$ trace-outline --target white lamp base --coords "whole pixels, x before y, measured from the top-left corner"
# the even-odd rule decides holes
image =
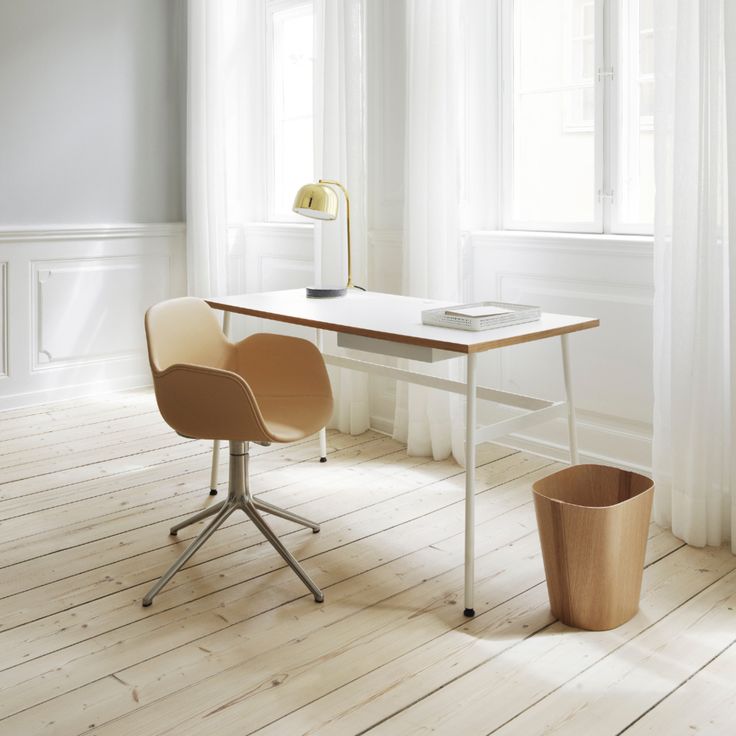
[[[306,287],[306,294],[308,298],[331,298],[345,296],[347,292],[347,288],[325,288],[313,286]]]

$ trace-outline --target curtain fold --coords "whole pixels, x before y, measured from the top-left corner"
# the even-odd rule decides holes
[[[243,266],[243,223],[265,219],[266,206],[264,130],[266,25],[265,20],[265,0],[188,0],[187,122],[186,143],[187,268],[189,293],[198,296],[217,296],[244,290],[245,277]]]
[[[219,0],[189,0],[187,24],[187,112],[186,155],[187,267],[189,294],[202,297],[224,295],[227,288],[227,232],[226,187],[225,85],[224,6]]]
[[[736,368],[736,259],[728,231],[736,226],[736,210],[733,199],[736,188],[736,58],[732,49],[727,54],[726,28],[734,26],[734,7],[723,0],[682,0],[676,3],[655,3],[655,73],[656,77],[655,138],[656,207],[655,211],[654,404],[653,469],[656,485],[655,520],[695,546],[718,545],[729,539],[736,553],[736,397],[734,375]]]
[[[365,37],[365,0],[314,0],[315,59],[314,72],[315,177],[340,181],[347,189],[350,197],[351,217],[352,271],[354,283],[365,287],[367,282],[366,167],[366,98]],[[329,371],[335,400],[335,410],[329,425],[349,434],[359,434],[370,428],[369,377],[365,373],[330,367]],[[322,285],[344,285],[347,271],[345,204],[342,193],[337,191],[340,202],[338,220],[327,223],[315,222],[315,278]],[[334,333],[324,335],[325,347],[332,352],[337,351]]]
[[[464,3],[448,0],[407,0],[406,37],[405,199],[402,284],[404,294],[419,297],[460,301],[462,296],[460,208],[461,188],[461,134],[460,117],[463,99],[462,50],[460,31]],[[451,455],[460,463],[464,463],[464,415],[462,398],[435,389],[398,382],[394,423],[394,438],[407,443],[408,454],[430,456],[439,461]],[[458,378],[463,366],[454,360],[431,366],[436,375]]]

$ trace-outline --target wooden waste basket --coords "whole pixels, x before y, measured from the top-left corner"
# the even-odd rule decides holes
[[[623,624],[638,611],[644,561],[654,488],[653,482],[645,476],[611,467],[596,465],[576,465],[551,475],[533,484],[535,507],[551,608],[554,615],[567,625],[590,630],[608,630]]]

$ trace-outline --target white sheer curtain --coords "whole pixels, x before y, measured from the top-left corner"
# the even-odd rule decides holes
[[[243,288],[244,274],[236,272],[243,267],[243,223],[266,219],[266,166],[266,41],[265,0],[188,0],[187,203],[187,248],[189,292],[198,295],[218,295]],[[366,216],[364,0],[314,0],[315,55],[314,84],[315,175],[319,178],[337,179],[347,187],[351,200],[351,212],[354,282],[366,285]],[[331,370],[336,409],[331,425],[351,434],[365,431],[369,425],[368,376],[351,371]],[[315,227],[315,281],[339,283],[345,274],[345,205],[341,198],[339,221]],[[334,338],[326,337],[327,347],[334,349]]]
[[[405,171],[405,191],[403,265],[403,292],[418,297],[453,300],[461,300],[461,242],[460,219],[461,171],[462,49],[460,38],[461,16],[465,4],[451,0],[407,0]],[[444,392],[411,384],[398,383],[393,437],[407,443],[408,454],[431,456],[437,460],[453,455],[460,463],[464,462],[464,415],[461,400]],[[435,371],[457,371],[465,366],[441,364]]]
[[[224,6],[221,1],[189,0],[187,26],[188,31],[186,168],[187,248],[188,289],[190,294],[198,296],[223,295],[227,287],[227,223],[225,177],[226,154],[225,117],[225,38]]]
[[[348,190],[351,206],[351,232],[353,281],[365,287],[367,278],[366,258],[367,254],[366,196],[365,50],[364,46],[365,0],[314,0],[315,56],[315,104],[314,115],[316,177],[340,181]],[[335,402],[335,411],[330,425],[350,434],[359,434],[369,428],[369,391],[368,376],[361,372],[329,368]],[[345,203],[340,191],[339,220],[325,224],[315,221],[315,261],[318,280],[324,285],[343,284],[347,270],[345,234]],[[336,351],[334,335],[325,335],[326,347]]]
[[[729,239],[729,229],[736,230],[736,55],[733,51],[736,8],[729,0],[682,0],[655,4],[656,79],[655,144],[656,193],[655,246],[654,373],[655,392],[653,466],[656,485],[655,520],[672,528],[674,534],[695,546],[717,545],[728,539],[736,552],[736,285],[736,249]]]
[[[263,149],[265,38],[265,0],[188,0],[187,122],[186,143],[187,263],[189,293],[198,296],[222,295],[242,287],[242,274],[236,273],[238,261],[232,258],[230,232],[246,221],[262,219],[265,211],[265,167]]]

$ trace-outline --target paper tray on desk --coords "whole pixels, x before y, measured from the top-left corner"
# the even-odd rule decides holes
[[[479,331],[497,328],[539,320],[541,313],[539,307],[490,301],[471,303],[436,309],[424,310],[421,315],[423,324],[473,331]],[[477,317],[445,314],[447,310],[483,306],[499,308],[509,310],[506,314]]]

